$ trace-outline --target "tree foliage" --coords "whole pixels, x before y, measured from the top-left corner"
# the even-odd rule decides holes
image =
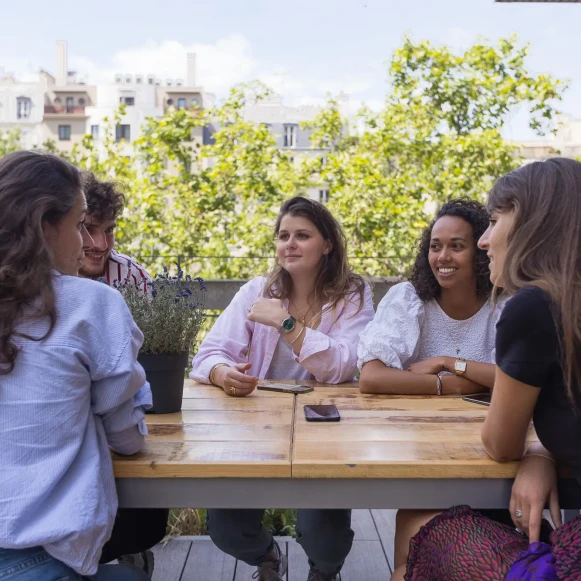
[[[526,67],[527,46],[520,46],[516,38],[504,39],[494,45],[482,40],[461,54],[427,42],[416,43],[407,37],[391,59],[388,70],[389,88],[381,111],[362,109],[354,120],[343,118],[337,101],[330,100],[327,107],[306,127],[312,130],[312,149],[329,149],[324,158],[307,155],[290,160],[289,152],[279,149],[267,128],[244,120],[246,100],[266,97],[269,90],[258,84],[234,88],[222,106],[207,110],[171,110],[161,118],[148,119],[140,138],[132,143],[132,153],[127,155],[126,144],[115,141],[115,127],[125,114],[122,107],[108,122],[99,144],[87,135],[69,158],[80,167],[94,171],[98,176],[121,182],[129,200],[117,233],[120,248],[140,259],[153,270],[181,256],[185,269],[205,277],[248,277],[265,271],[273,256],[272,227],[282,200],[322,183],[332,191],[329,206],[346,231],[355,270],[374,276],[404,274],[410,266],[419,232],[426,225],[436,205],[459,195],[483,200],[494,180],[520,164],[514,145],[502,138],[505,121],[519,108],[527,107],[531,128],[541,135],[552,129],[558,101],[567,84],[548,75],[533,75]],[[200,137],[205,128],[216,128],[211,143],[202,144]]]

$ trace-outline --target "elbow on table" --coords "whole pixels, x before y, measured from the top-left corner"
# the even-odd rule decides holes
[[[364,369],[363,369],[360,376],[359,383],[359,388],[361,393],[366,394],[372,394],[377,392],[374,385],[369,376],[369,374],[365,373]]]
[[[507,443],[495,438],[488,437],[483,430],[482,437],[482,441],[486,452],[490,458],[499,463],[504,463],[517,460],[521,458],[524,451],[524,447],[521,449],[517,449],[513,446],[507,445]]]

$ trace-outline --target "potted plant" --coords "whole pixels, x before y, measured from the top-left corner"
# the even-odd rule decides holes
[[[189,354],[204,319],[204,303],[206,288],[202,279],[185,276],[178,264],[178,276],[170,276],[166,267],[163,274],[158,274],[148,286],[148,292],[144,293],[142,287],[136,287],[126,279],[116,287],[123,295],[137,325],[144,334],[144,341],[138,359],[144,369],[152,390],[153,402],[152,413],[170,413],[180,411],[182,404],[185,371],[188,366]]]

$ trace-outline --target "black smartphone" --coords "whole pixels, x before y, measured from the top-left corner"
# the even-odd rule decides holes
[[[462,399],[469,402],[489,406],[491,402],[491,394],[475,394],[477,395],[464,396]]]
[[[296,394],[301,394],[310,392],[314,390],[314,388],[310,386],[304,385],[299,385],[283,383],[267,382],[263,381],[258,383],[257,389],[261,390],[278,392]]]
[[[309,422],[336,422],[340,421],[340,416],[337,407],[334,405],[304,405],[305,420]]]

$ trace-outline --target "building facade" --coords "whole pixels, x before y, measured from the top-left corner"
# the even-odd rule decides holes
[[[115,128],[115,138],[122,143],[127,155],[131,153],[133,141],[141,135],[141,130],[148,117],[160,117],[172,107],[179,108],[204,107],[207,96],[202,87],[196,86],[196,54],[187,54],[186,79],[160,79],[153,75],[116,74],[109,84],[89,85],[74,72],[68,69],[67,46],[65,41],[58,41],[56,47],[56,71],[53,75],[41,69],[36,82],[20,83],[12,73],[4,74],[0,69],[0,132],[20,128],[22,146],[26,148],[42,147],[47,142],[53,142],[59,150],[69,151],[89,133],[98,144],[105,129],[105,117],[111,119],[121,104],[125,104],[125,114]],[[201,127],[193,137],[193,141],[203,141],[203,131]]]
[[[570,115],[561,115],[557,120],[558,128],[557,133],[543,140],[538,140],[519,143],[519,153],[527,162],[538,161],[551,157],[560,156],[573,158],[577,158],[581,157],[581,119],[576,119]]]
[[[314,120],[322,110],[319,106],[305,105],[296,107],[284,105],[282,96],[274,94],[264,99],[249,100],[244,110],[244,120],[264,125],[275,139],[278,148],[286,152],[290,159],[298,162],[300,158],[305,156],[322,158],[323,164],[329,149],[316,149],[312,147],[311,141],[312,130],[301,127],[302,123]],[[307,193],[311,198],[324,203],[328,201],[331,193],[327,183],[314,183]],[[341,105],[346,105],[347,97],[343,94],[340,99]]]

